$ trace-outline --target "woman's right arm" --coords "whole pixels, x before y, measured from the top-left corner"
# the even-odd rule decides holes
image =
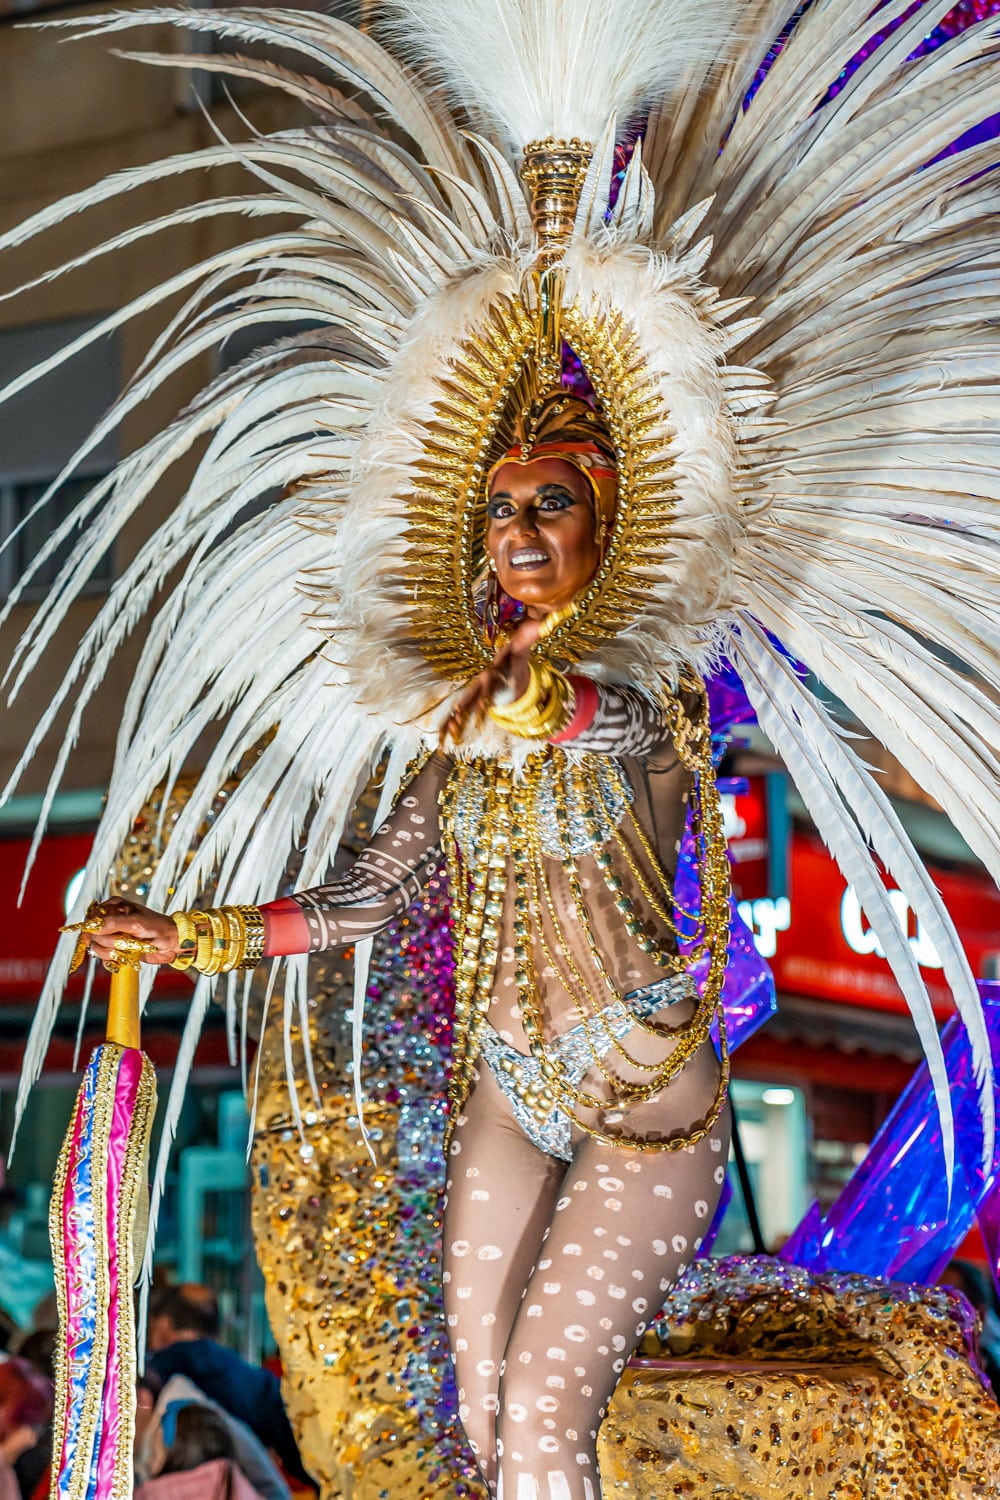
[[[386,928],[416,899],[440,856],[438,799],[450,769],[449,759],[439,752],[432,756],[397,799],[391,813],[344,875],[334,882],[267,903],[261,909],[265,921],[265,957],[320,951],[354,943]]]
[[[390,814],[343,876],[330,883],[264,904],[260,909],[264,923],[264,957],[314,952],[354,943],[384,929],[416,899],[439,856],[438,799],[450,769],[450,759],[440,752],[434,754],[401,792]],[[110,958],[116,941],[123,937],[138,939],[148,946],[142,961],[160,965],[172,963],[178,952],[178,931],[171,917],[116,897],[101,903],[105,923],[99,931],[88,933],[89,947],[100,960]]]

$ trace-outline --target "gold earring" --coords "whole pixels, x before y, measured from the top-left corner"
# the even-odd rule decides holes
[[[487,567],[489,572],[493,574],[497,574],[497,569],[495,561],[491,554],[487,556]]]

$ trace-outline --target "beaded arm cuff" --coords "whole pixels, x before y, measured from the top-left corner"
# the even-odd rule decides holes
[[[257,966],[263,957],[265,934],[264,920],[260,909],[252,904],[207,909],[203,911],[183,911],[171,914],[178,936],[178,954],[170,967],[181,970],[192,967],[209,977],[238,969],[249,970]]]

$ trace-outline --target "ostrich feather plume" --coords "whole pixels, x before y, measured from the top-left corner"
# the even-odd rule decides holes
[[[391,46],[441,87],[452,104],[465,111],[487,133],[495,133],[515,154],[530,141],[550,137],[597,142],[613,114],[624,120],[655,100],[673,99],[692,73],[703,79],[732,45],[742,7],[731,0],[578,0],[392,0],[380,30]]]

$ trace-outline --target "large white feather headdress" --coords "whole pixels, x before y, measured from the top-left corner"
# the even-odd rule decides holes
[[[253,901],[274,895],[292,845],[304,849],[301,884],[324,875],[360,779],[391,746],[390,781],[476,657],[466,604],[444,585],[470,564],[453,527],[470,459],[488,454],[497,372],[513,381],[539,323],[541,240],[522,176],[527,147],[546,137],[580,147],[586,172],[559,262],[563,334],[582,357],[628,460],[630,493],[616,553],[587,611],[554,645],[591,671],[648,681],[724,650],[736,664],[756,709],[879,936],[910,1006],[932,1069],[951,1163],[950,1105],[937,1031],[922,977],[893,913],[878,863],[893,877],[934,942],[973,1042],[992,1149],[990,1056],[972,975],[949,917],[884,794],[778,640],[887,745],[941,804],[994,875],[1000,875],[1000,781],[997,776],[998,292],[990,150],[936,158],[970,121],[1000,108],[991,26],[984,22],[916,62],[908,55],[948,7],[937,0],[903,22],[827,103],[826,89],[870,36],[869,0],[813,0],[746,110],[743,105],[768,46],[795,15],[791,0],[698,6],[674,0],[399,0],[389,48],[334,17],[268,9],[134,11],[67,22],[77,31],[114,32],[164,18],[233,43],[232,55],[147,58],[250,77],[287,91],[317,114],[315,127],[218,146],[118,175],[35,216],[0,243],[20,244],[86,206],[146,183],[240,159],[249,174],[245,195],[205,200],[179,217],[243,216],[243,238],[103,320],[89,340],[181,292],[187,297],[103,426],[120,421],[186,363],[240,330],[287,321],[291,330],[225,373],[90,494],[35,565],[80,525],[85,527],[48,603],[13,656],[12,690],[34,669],[94,564],[172,466],[194,450],[199,464],[182,501],[117,581],[7,789],[70,698],[73,705],[46,812],[85,709],[113,654],[178,567],[181,580],[155,609],[121,726],[118,754],[83,898],[97,895],[133,818],[154,787],[180,772],[207,726],[221,727],[154,879],[149,901],[191,903],[210,880],[223,901]],[[609,212],[616,121],[642,108],[650,120]],[[184,856],[215,795],[252,747],[259,752],[188,866]],[[68,957],[62,952],[44,993],[26,1071],[39,1068]],[[242,56],[238,44],[271,42],[300,55],[304,72]],[[76,264],[170,226],[168,216],[118,235]],[[896,20],[909,4],[890,0],[879,19]],[[5,398],[46,372],[41,366],[8,387]]]

